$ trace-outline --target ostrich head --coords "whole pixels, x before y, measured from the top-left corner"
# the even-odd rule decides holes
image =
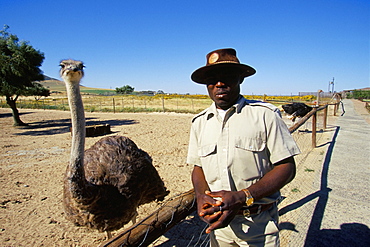
[[[79,83],[81,79],[84,75],[84,73],[83,68],[86,66],[84,66],[82,61],[77,61],[69,59],[70,60],[62,60],[60,63],[61,68],[60,71],[60,76],[66,81],[70,82]]]

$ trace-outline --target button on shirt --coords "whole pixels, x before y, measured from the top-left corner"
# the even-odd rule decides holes
[[[300,153],[299,149],[291,135],[286,125],[281,118],[278,108],[268,103],[252,101],[247,101],[244,97],[240,96],[238,102],[228,110],[223,118],[220,116],[214,103],[207,109],[196,116],[193,120],[190,135],[187,163],[202,167],[207,182],[211,191],[228,190],[240,190],[248,187],[259,180],[269,171],[273,168],[273,164],[282,160]],[[269,203],[278,199],[280,193],[278,192],[270,196],[262,199],[255,203]]]

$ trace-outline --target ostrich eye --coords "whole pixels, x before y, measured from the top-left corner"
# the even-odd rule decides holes
[[[62,68],[64,68],[66,66],[63,64],[58,65]]]

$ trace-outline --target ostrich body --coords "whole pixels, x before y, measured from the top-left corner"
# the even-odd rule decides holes
[[[109,136],[101,139],[84,152],[85,132],[85,118],[83,105],[79,87],[80,81],[84,74],[82,61],[62,60],[60,74],[65,81],[71,113],[72,129],[72,143],[70,161],[65,174],[63,203],[67,218],[72,221],[75,225],[84,226],[102,231],[107,231],[109,236],[109,232],[120,228],[134,218],[137,214],[136,210],[138,206],[157,200],[163,200],[168,193],[158,173],[152,164],[152,159],[146,152],[138,148],[135,143],[125,136]]]
[[[290,115],[288,118],[292,120],[292,122],[295,122],[295,120],[297,117],[301,118],[303,117],[310,112],[313,108],[303,103],[294,102],[294,103],[282,105],[282,107],[286,113]]]

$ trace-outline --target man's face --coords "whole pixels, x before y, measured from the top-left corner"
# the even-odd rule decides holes
[[[213,73],[210,77],[209,76],[206,80],[208,93],[210,97],[215,103],[217,108],[225,110],[229,108],[237,102],[240,92],[240,87],[241,79],[238,73],[235,73],[235,71],[221,71]]]

